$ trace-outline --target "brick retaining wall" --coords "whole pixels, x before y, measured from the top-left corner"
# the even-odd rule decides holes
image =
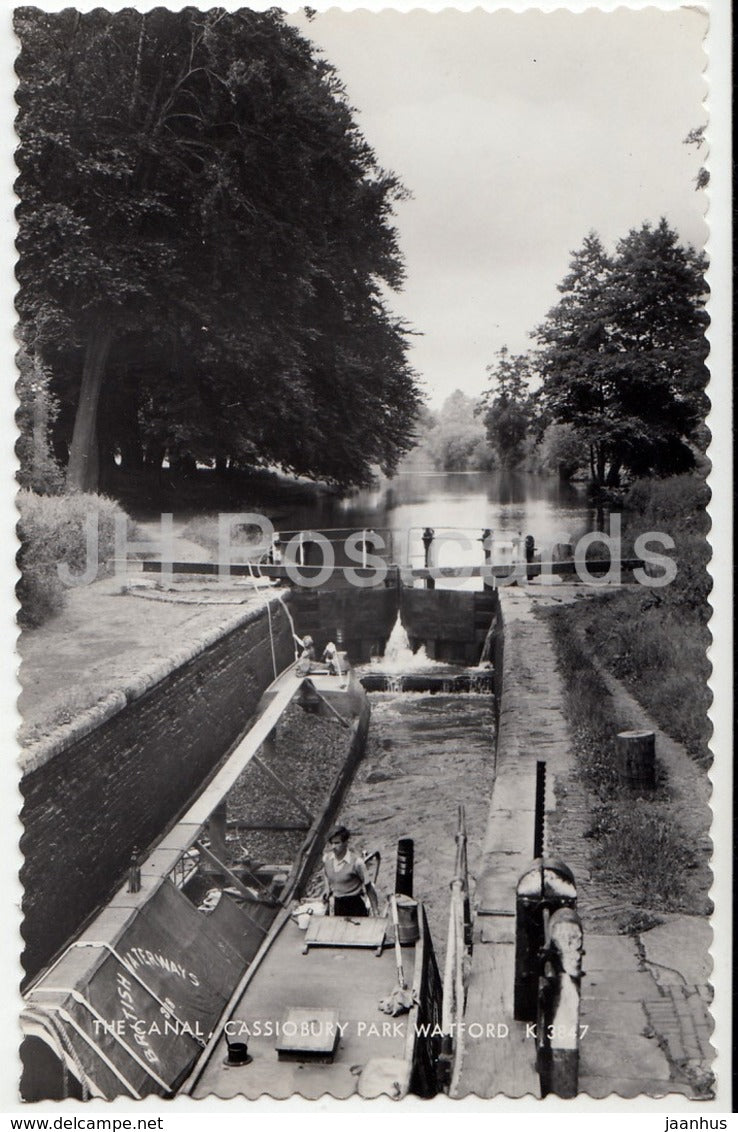
[[[267,613],[262,609],[253,611],[182,664],[127,701],[92,730],[78,736],[48,757],[31,761],[20,786],[25,800],[21,817],[27,830],[20,841],[23,855],[25,966],[30,977],[46,964],[123,878],[134,846],[144,851],[184,809],[189,800],[242,732],[273,672]],[[290,625],[282,608],[272,610],[275,655],[278,671],[293,659]]]

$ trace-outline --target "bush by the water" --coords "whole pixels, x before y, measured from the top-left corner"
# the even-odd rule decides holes
[[[59,575],[57,565],[64,563],[73,575],[80,575],[86,570],[88,521],[97,526],[97,578],[107,573],[106,561],[113,557],[115,545],[115,516],[126,516],[118,503],[104,496],[92,494],[40,495],[28,490],[18,492],[17,503],[20,514],[17,530],[21,546],[17,559],[21,575],[16,591],[20,603],[19,622],[25,629],[38,627],[64,606],[66,588]]]

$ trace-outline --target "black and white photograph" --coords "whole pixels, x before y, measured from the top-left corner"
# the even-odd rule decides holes
[[[433,1100],[493,1112],[497,1103],[590,1105],[703,1117],[730,1110],[727,965],[714,957],[728,939],[730,732],[722,718],[729,697],[727,513],[731,390],[710,219],[727,159],[711,128],[711,4],[391,10],[45,3],[8,9],[6,109],[13,124],[10,303],[6,477],[17,537],[17,571],[5,585],[17,676],[8,723],[9,863],[19,874],[20,935],[10,944],[10,1109],[83,1113],[113,1100],[143,1114],[171,1102],[343,1102],[394,1113]]]

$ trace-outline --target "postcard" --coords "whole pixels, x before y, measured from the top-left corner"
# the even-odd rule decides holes
[[[533,1110],[548,1098],[579,1109],[706,1114],[727,1110],[730,1075],[725,952],[729,878],[728,570],[730,385],[725,310],[726,142],[720,132],[722,9],[689,5],[363,9],[46,3],[7,13],[5,109],[13,131],[14,227],[7,211],[12,347],[6,374],[7,499],[18,536],[17,574],[4,589],[18,623],[18,685],[9,697],[9,839],[6,911],[21,903],[20,933],[9,942],[8,1106],[27,1113],[117,1102],[143,1114],[258,1102],[409,1111],[428,1101],[493,1112],[500,1103]]]

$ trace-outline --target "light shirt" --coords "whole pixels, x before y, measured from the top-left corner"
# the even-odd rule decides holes
[[[351,896],[360,893],[369,882],[368,874],[362,857],[349,847],[343,859],[337,858],[334,851],[329,848],[323,855],[323,865],[330,890],[337,897]]]

